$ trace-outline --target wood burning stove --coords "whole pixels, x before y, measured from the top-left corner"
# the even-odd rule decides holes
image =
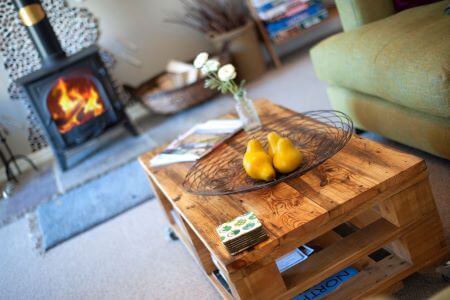
[[[138,134],[124,112],[124,107],[117,95],[105,65],[102,61],[96,46],[89,47],[68,58],[63,51],[43,8],[38,0],[13,0],[19,15],[40,55],[43,67],[39,70],[19,79],[17,83],[24,87],[30,99],[33,109],[40,119],[61,168],[66,170],[88,156],[93,151],[76,151],[86,142],[102,135],[109,129],[119,124],[123,124],[132,134]],[[71,156],[75,151],[77,155]]]

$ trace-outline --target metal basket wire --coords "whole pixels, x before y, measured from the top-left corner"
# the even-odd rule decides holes
[[[275,120],[264,125],[260,130],[253,132],[241,132],[234,136],[207,155],[195,163],[188,173],[183,183],[184,190],[199,195],[222,195],[246,192],[268,187],[289,179],[298,177],[319,165],[341,150],[350,139],[353,133],[353,123],[349,116],[341,112],[332,110],[319,110],[296,114],[292,116]],[[290,139],[302,152],[304,157],[301,166],[296,170],[288,174],[278,174],[274,180],[268,182],[251,179],[245,172],[242,165],[242,161],[247,143],[250,139],[258,139],[267,150],[267,134],[272,131]]]

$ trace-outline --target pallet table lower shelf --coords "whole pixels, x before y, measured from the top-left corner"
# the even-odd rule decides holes
[[[336,230],[332,230],[307,243],[316,252],[306,260],[281,273],[287,291],[277,299],[289,299],[297,295],[348,266],[352,266],[358,270],[359,274],[344,283],[334,292],[323,299],[347,299],[362,298],[375,294],[391,294],[402,288],[402,279],[423,268],[443,260],[448,254],[443,241],[439,244],[444,248],[435,256],[426,255],[415,264],[407,259],[399,257],[393,249],[397,237],[403,237],[406,233],[417,232],[423,233],[434,226],[441,226],[437,215],[425,215],[424,219],[408,226],[409,230],[399,228],[387,221],[372,209],[355,218],[364,219],[368,214],[377,215],[376,220],[366,226],[359,228],[350,221],[341,225],[349,225],[355,231],[346,237],[341,236]],[[207,251],[201,244],[195,247],[189,235],[176,224],[171,224],[171,227],[192,256],[203,267],[203,263],[198,254]],[[233,299],[232,295],[214,273],[216,266],[210,266],[209,271],[214,270],[210,273],[205,273],[212,284],[217,290],[223,299]],[[376,259],[371,256],[377,256],[377,252],[382,252]]]
[[[449,254],[443,229],[433,198],[424,161],[417,157],[397,151],[374,142],[354,136],[343,150],[315,169],[298,178],[264,189],[248,193],[223,196],[197,196],[184,192],[182,182],[191,164],[184,163],[157,168],[149,166],[150,159],[157,153],[158,149],[140,157],[140,161],[147,173],[156,195],[166,215],[171,227],[203,270],[206,276],[224,299],[291,299],[344,269],[350,266],[358,270],[357,274],[340,285],[327,299],[362,299],[368,296],[393,292],[401,288],[403,279],[423,268],[443,261]],[[228,253],[215,232],[215,227],[247,211],[253,211],[268,232],[269,239],[233,257]],[[305,244],[316,250],[309,258],[280,274],[275,262],[278,258]],[[256,105],[263,122],[286,116],[293,112],[266,101],[261,101]],[[218,271],[225,277],[229,290],[222,283],[217,276]]]

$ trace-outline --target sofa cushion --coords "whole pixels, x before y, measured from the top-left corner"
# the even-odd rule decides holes
[[[333,109],[345,112],[351,117],[356,127],[362,129],[377,133],[381,135],[404,144],[417,148],[450,160],[450,143],[446,142],[450,140],[450,118],[435,116],[420,112],[386,101],[375,96],[372,96],[340,87],[328,86],[328,95]]]
[[[339,13],[340,18],[344,31],[350,31],[361,26],[378,20],[383,19],[391,15],[395,14],[394,2],[391,0],[335,0],[336,5]]]
[[[448,1],[441,1],[436,3],[407,10],[386,18],[363,26],[352,31],[335,35],[321,42],[310,51],[317,75],[321,79],[331,84],[344,87],[382,98],[413,109],[439,116],[450,117],[450,16],[443,13]]]

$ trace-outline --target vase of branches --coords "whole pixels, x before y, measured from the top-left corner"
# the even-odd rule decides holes
[[[266,67],[262,50],[259,41],[254,21],[249,17],[247,8],[244,1],[240,0],[180,0],[183,6],[183,12],[167,19],[168,22],[180,24],[194,29],[206,35],[217,52],[219,52],[226,47],[230,53],[234,63],[239,72],[239,76],[247,80],[251,80],[256,78],[266,71]]]

